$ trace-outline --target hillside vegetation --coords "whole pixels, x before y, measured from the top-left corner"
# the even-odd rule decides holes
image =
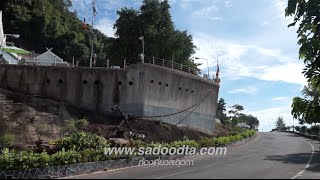
[[[192,41],[192,36],[185,31],[176,30],[172,21],[171,16],[169,11],[170,7],[167,0],[160,2],[157,0],[144,0],[140,9],[141,10],[129,9],[125,7],[116,12],[119,16],[114,25],[116,32],[116,38],[108,37],[94,28],[93,33],[95,37],[94,42],[94,51],[97,55],[97,65],[101,66],[106,64],[106,60],[110,59],[113,64],[120,64],[126,58],[128,63],[133,63],[137,61],[138,54],[142,53],[141,42],[138,37],[143,36],[147,45],[145,51],[145,55],[172,60],[179,63],[188,64],[195,66],[190,59],[192,54],[194,54],[195,47]],[[3,21],[5,33],[16,33],[21,35],[19,39],[7,39],[10,41],[14,41],[15,45],[25,48],[25,49],[39,53],[46,51],[45,47],[52,48],[55,53],[66,61],[72,62],[73,57],[80,62],[80,66],[88,66],[91,48],[92,27],[88,24],[88,29],[84,30],[82,20],[78,19],[77,12],[71,12],[70,8],[72,4],[71,0],[1,0],[0,8],[3,12]]]

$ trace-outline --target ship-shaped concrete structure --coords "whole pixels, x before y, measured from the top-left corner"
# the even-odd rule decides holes
[[[177,64],[172,61],[168,61],[151,58],[146,58],[140,62],[128,66],[124,63],[123,67],[115,69],[107,67],[95,68],[66,67],[26,65],[0,64],[0,88],[7,89],[16,92],[39,96],[60,101],[73,106],[89,110],[98,114],[109,115],[119,115],[119,113],[111,110],[116,104],[123,113],[130,114],[135,117],[142,119],[158,120],[176,125],[184,125],[211,133],[214,131],[218,95],[220,86],[219,74],[217,71],[217,76],[214,81],[207,78],[203,78],[198,75],[197,71],[185,65]],[[2,48],[4,47],[5,39],[0,39]],[[5,37],[2,30],[0,36]]]

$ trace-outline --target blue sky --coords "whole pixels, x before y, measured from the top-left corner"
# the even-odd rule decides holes
[[[301,91],[306,82],[306,80],[301,73],[304,66],[302,61],[298,59],[299,46],[297,44],[297,37],[296,33],[297,27],[289,28],[287,26],[292,20],[292,18],[283,16],[288,0],[174,0],[170,0],[172,19],[177,29],[186,30],[193,35],[194,44],[198,47],[195,56],[209,60],[209,64],[210,74],[213,75],[216,70],[216,61],[219,60],[220,64],[221,85],[220,89],[219,96],[224,98],[229,106],[237,103],[243,105],[245,109],[244,113],[249,113],[257,117],[260,121],[260,131],[268,131],[274,128],[276,119],[279,115],[283,116],[287,125],[293,125],[290,106],[293,97],[301,95]],[[117,18],[116,11],[123,7],[131,7],[138,9],[141,4],[141,0],[96,0],[98,14],[95,20],[94,27],[99,29],[108,36],[114,36],[113,28],[113,24]],[[87,21],[90,21],[91,5],[91,0],[72,0],[73,4],[72,9],[77,11],[80,19],[86,16]],[[204,63],[200,67],[203,71],[207,71],[206,61],[200,59],[199,62]],[[293,123],[297,124],[297,120]]]

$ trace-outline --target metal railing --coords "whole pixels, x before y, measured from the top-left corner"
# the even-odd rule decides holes
[[[194,68],[189,65],[185,65],[173,62],[174,61],[171,61],[159,58],[153,57],[145,57],[144,59],[144,63],[152,64],[155,65],[168,68],[177,70],[185,72],[191,74],[196,75],[200,75],[200,73],[201,71],[196,68]]]
[[[203,74],[202,71],[189,65],[186,65],[178,63],[172,61],[154,57],[146,56],[145,55],[143,63],[150,64],[162,67],[164,67],[180,71],[193,75],[212,81],[214,81],[214,77],[212,78],[210,78],[207,74]],[[120,60],[119,58],[117,65],[113,65],[110,63],[110,59],[107,59],[105,64],[102,66],[95,66],[94,64],[93,68],[101,68],[120,69],[126,69],[131,64],[128,64],[126,59]],[[71,68],[72,67],[82,67],[78,65],[79,63],[79,61],[78,61],[73,58],[72,61],[73,62],[69,64]],[[140,58],[140,62],[142,62],[141,60]],[[37,64],[39,63],[35,63],[35,65]]]

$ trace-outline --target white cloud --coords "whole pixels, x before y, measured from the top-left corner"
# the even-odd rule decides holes
[[[208,4],[206,3],[210,1],[206,1],[200,0],[201,1],[197,0],[180,0],[179,3],[180,7],[185,10],[189,9],[193,7],[193,3],[202,4]]]
[[[282,81],[290,83],[294,83],[303,85],[307,85],[306,80],[302,74],[302,70],[304,67],[304,65],[300,63],[285,63],[287,64],[279,65],[273,65],[275,66],[269,68],[265,68],[261,74],[256,74],[256,77],[260,78],[258,79],[273,81]]]
[[[275,97],[271,99],[274,101],[284,101],[289,100],[289,97]]]
[[[232,7],[232,5],[231,1],[225,1],[225,4],[224,4],[226,8]]]
[[[284,25],[288,25],[289,23],[293,22],[294,17],[286,17],[285,19],[285,10],[287,6],[287,2],[289,1],[286,0],[273,0],[272,6],[273,5],[275,11],[276,11],[275,13],[277,14],[276,17],[279,21],[280,19]]]
[[[209,66],[216,66],[216,61],[219,60],[221,72],[221,77],[232,79],[236,79],[248,77],[253,77],[261,80],[274,81],[283,81],[289,83],[293,83],[302,85],[306,85],[306,80],[302,74],[301,74],[304,67],[303,63],[297,59],[292,58],[288,55],[283,53],[281,49],[274,49],[266,48],[253,44],[247,44],[247,42],[234,42],[229,40],[216,38],[212,36],[204,34],[196,34],[194,37],[194,41],[198,49],[195,56],[205,58],[209,60]],[[203,64],[200,68],[204,69],[207,67]]]
[[[192,14],[193,16],[197,16],[202,18],[206,18],[213,21],[222,20],[222,18],[214,15],[217,11],[218,13],[219,8],[215,5],[210,5],[212,6],[202,8],[202,9],[194,11]]]
[[[114,22],[106,18],[102,18],[104,19],[100,19],[97,24],[96,26],[95,24],[95,28],[99,29],[100,31],[109,37],[114,37],[114,29],[113,31]]]
[[[245,94],[253,94],[257,92],[257,88],[251,86],[244,88],[242,88],[234,89],[227,92],[230,94],[244,93]]]
[[[270,23],[268,21],[264,21],[259,25],[262,27],[268,26]]]

